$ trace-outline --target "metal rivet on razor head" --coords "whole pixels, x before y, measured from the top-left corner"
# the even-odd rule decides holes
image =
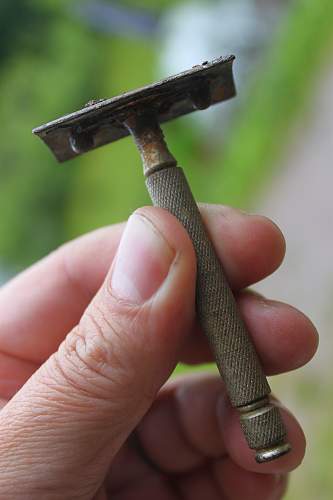
[[[212,99],[210,87],[209,82],[201,81],[193,88],[190,94],[190,98],[195,109],[200,110],[204,110],[210,107],[212,103]]]
[[[91,133],[78,130],[74,130],[71,134],[69,138],[70,146],[74,153],[79,154],[85,153],[94,147],[94,139],[92,134]]]

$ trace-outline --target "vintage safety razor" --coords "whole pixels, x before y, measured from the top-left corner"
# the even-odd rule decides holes
[[[220,262],[205,229],[200,213],[184,174],[173,155],[168,150],[160,124],[197,110],[204,110],[212,105],[234,97],[236,93],[233,77],[233,55],[196,66],[190,70],[146,87],[109,99],[90,102],[81,110],[34,129],[33,133],[39,136],[49,147],[60,163],[131,134],[134,139],[142,157],[147,188],[154,204],[171,212],[184,226],[192,240],[197,255],[197,286],[196,299],[197,315],[210,344],[233,406],[239,411],[241,425],[249,447],[254,450],[257,462],[261,463],[273,460],[289,452],[291,448],[286,439],[286,430],[279,411],[270,401],[270,389],[252,342],[240,315]]]

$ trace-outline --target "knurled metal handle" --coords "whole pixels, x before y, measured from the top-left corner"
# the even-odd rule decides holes
[[[258,357],[244,323],[240,315],[233,294],[227,281],[221,264],[206,231],[198,208],[182,169],[174,165],[152,172],[147,172],[146,184],[154,205],[168,210],[180,221],[187,231],[193,243],[197,258],[197,279],[196,300],[197,314],[203,330],[207,336],[216,360],[217,365],[226,386],[232,405],[238,408],[241,414],[241,424],[250,448],[257,450],[257,461],[265,461],[273,457],[274,451],[270,449],[283,444],[286,436],[286,431],[278,409],[270,404],[268,397],[271,391],[260,364]]]

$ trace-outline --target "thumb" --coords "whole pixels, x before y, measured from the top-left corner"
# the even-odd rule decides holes
[[[113,266],[103,286],[87,309],[79,324],[67,337],[60,347],[5,407],[0,414],[0,470],[4,471],[0,478],[0,498],[74,498],[91,499],[99,488],[116,453],[151,405],[158,391],[172,372],[193,320],[195,284],[195,257],[191,243],[185,231],[174,217],[161,209],[145,208],[135,213],[129,220],[121,241]]]

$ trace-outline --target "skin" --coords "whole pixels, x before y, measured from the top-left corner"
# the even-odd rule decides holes
[[[132,216],[128,224],[104,228],[65,245],[2,288],[0,294],[0,396],[2,403],[0,414],[0,498],[18,499],[179,500],[278,500],[286,490],[287,474],[301,463],[305,452],[305,438],[297,421],[286,409],[281,408],[293,451],[279,460],[265,465],[257,465],[242,436],[237,415],[228,402],[222,380],[214,374],[199,374],[168,380],[177,362],[197,364],[212,360],[209,348],[196,320],[194,303],[196,266],[193,247],[185,231],[175,218],[162,209],[142,208]],[[318,337],[314,326],[303,314],[290,306],[265,299],[247,290],[249,286],[274,272],[282,262],[285,251],[285,242],[279,229],[266,218],[247,214],[222,206],[200,206],[203,217],[267,374],[276,374],[296,369],[309,361],[317,350]]]

